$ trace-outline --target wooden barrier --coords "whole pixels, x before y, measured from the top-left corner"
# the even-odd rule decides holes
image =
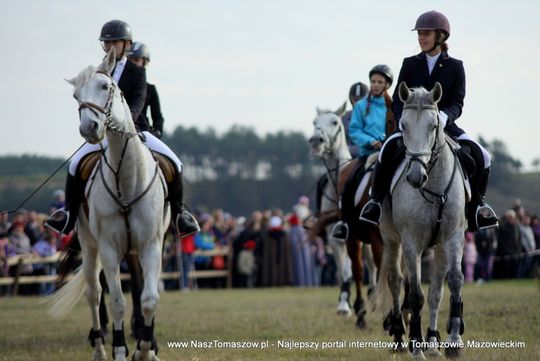
[[[21,274],[22,265],[33,264],[45,264],[58,263],[62,256],[62,252],[57,252],[54,256],[42,257],[33,254],[19,255],[9,257],[7,262],[10,267],[16,266],[15,277],[0,277],[0,286],[12,286],[13,294],[17,294],[19,285],[24,284],[30,284],[56,282],[58,279],[58,275],[32,275],[26,276]],[[205,256],[209,257],[216,256],[222,256],[226,257],[226,269],[220,270],[209,270],[191,271],[189,277],[194,279],[203,278],[226,278],[226,284],[228,288],[232,287],[232,256],[230,247],[224,247],[211,250],[197,250],[192,254],[195,256]],[[161,272],[161,280],[179,279],[182,273],[177,271],[175,272]],[[130,275],[123,272],[120,276],[122,280],[129,280]],[[69,275],[65,279],[68,280],[73,276]]]

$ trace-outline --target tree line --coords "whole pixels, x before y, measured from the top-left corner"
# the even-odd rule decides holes
[[[164,136],[164,140],[180,158],[184,164],[185,192],[188,206],[205,211],[220,207],[236,215],[248,215],[252,210],[279,207],[288,211],[300,195],[307,195],[315,202],[315,183],[325,170],[320,161],[311,158],[306,134],[299,132],[290,132],[280,131],[259,136],[253,128],[235,125],[222,134],[218,134],[213,128],[203,130],[193,127],[178,126],[173,132]],[[0,156],[0,209],[13,209],[65,160],[35,155]],[[481,143],[492,153],[493,161],[492,176],[490,186],[502,192],[511,192],[515,178],[521,171],[521,162],[510,155],[504,143],[499,140],[488,141],[481,139]],[[63,187],[66,169],[64,169],[27,203],[26,208],[46,211],[52,200],[52,190]]]

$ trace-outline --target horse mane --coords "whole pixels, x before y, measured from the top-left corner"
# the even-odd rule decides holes
[[[91,77],[95,75],[96,71],[96,68],[91,65],[81,71],[76,77],[68,81],[74,86],[74,94],[76,94],[82,87]]]

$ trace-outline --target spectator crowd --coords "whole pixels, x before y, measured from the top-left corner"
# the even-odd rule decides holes
[[[175,289],[187,291],[200,287],[226,287],[224,278],[190,278],[191,271],[231,270],[233,287],[316,286],[336,284],[336,265],[330,248],[321,237],[312,235],[308,230],[314,221],[307,196],[302,196],[287,214],[279,208],[252,212],[248,217],[235,217],[220,209],[209,212],[198,212],[197,216],[202,231],[181,239],[170,232],[164,241],[163,256],[163,270],[167,272],[179,271],[180,278],[164,280],[163,287],[168,290]],[[531,215],[518,200],[513,207],[506,211],[498,229],[466,233],[463,260],[463,270],[466,282],[486,282],[492,279],[533,277],[540,262],[540,221],[536,215]],[[24,210],[20,210],[10,217],[6,213],[0,214],[0,277],[15,277],[18,265],[7,265],[10,257],[21,255],[32,255],[36,257],[52,256],[69,246],[72,235],[63,236],[43,226],[48,215]],[[57,263],[21,264],[20,275],[56,275]],[[18,293],[47,295],[54,291],[55,283],[44,283],[33,285],[21,285]],[[55,200],[50,209],[50,213],[62,206],[63,194],[59,191],[54,194]],[[222,249],[229,252],[220,252],[197,254],[197,250],[209,251]],[[0,286],[0,294],[7,294],[11,291],[9,286]]]

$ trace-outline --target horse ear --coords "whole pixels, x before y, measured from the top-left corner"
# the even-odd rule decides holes
[[[321,109],[317,106],[316,109],[317,115],[318,117],[321,113]]]
[[[400,100],[404,103],[407,101],[410,96],[411,93],[410,90],[406,84],[405,81],[402,81],[399,85],[399,92],[398,92]]]
[[[442,87],[440,83],[438,82],[436,82],[434,87],[430,92],[429,97],[430,95],[430,100],[434,103],[438,103],[440,100],[442,96]]]
[[[116,59],[116,55],[114,47],[111,47],[111,48],[104,59],[102,63],[99,65],[98,70],[100,70],[107,73],[107,74],[111,74],[111,73],[115,66]]]
[[[65,81],[73,86],[77,85],[76,84],[76,78],[71,78],[73,79],[64,79]]]
[[[348,102],[344,102],[340,108],[334,112],[334,113],[340,117],[341,117],[345,114],[347,103]]]

